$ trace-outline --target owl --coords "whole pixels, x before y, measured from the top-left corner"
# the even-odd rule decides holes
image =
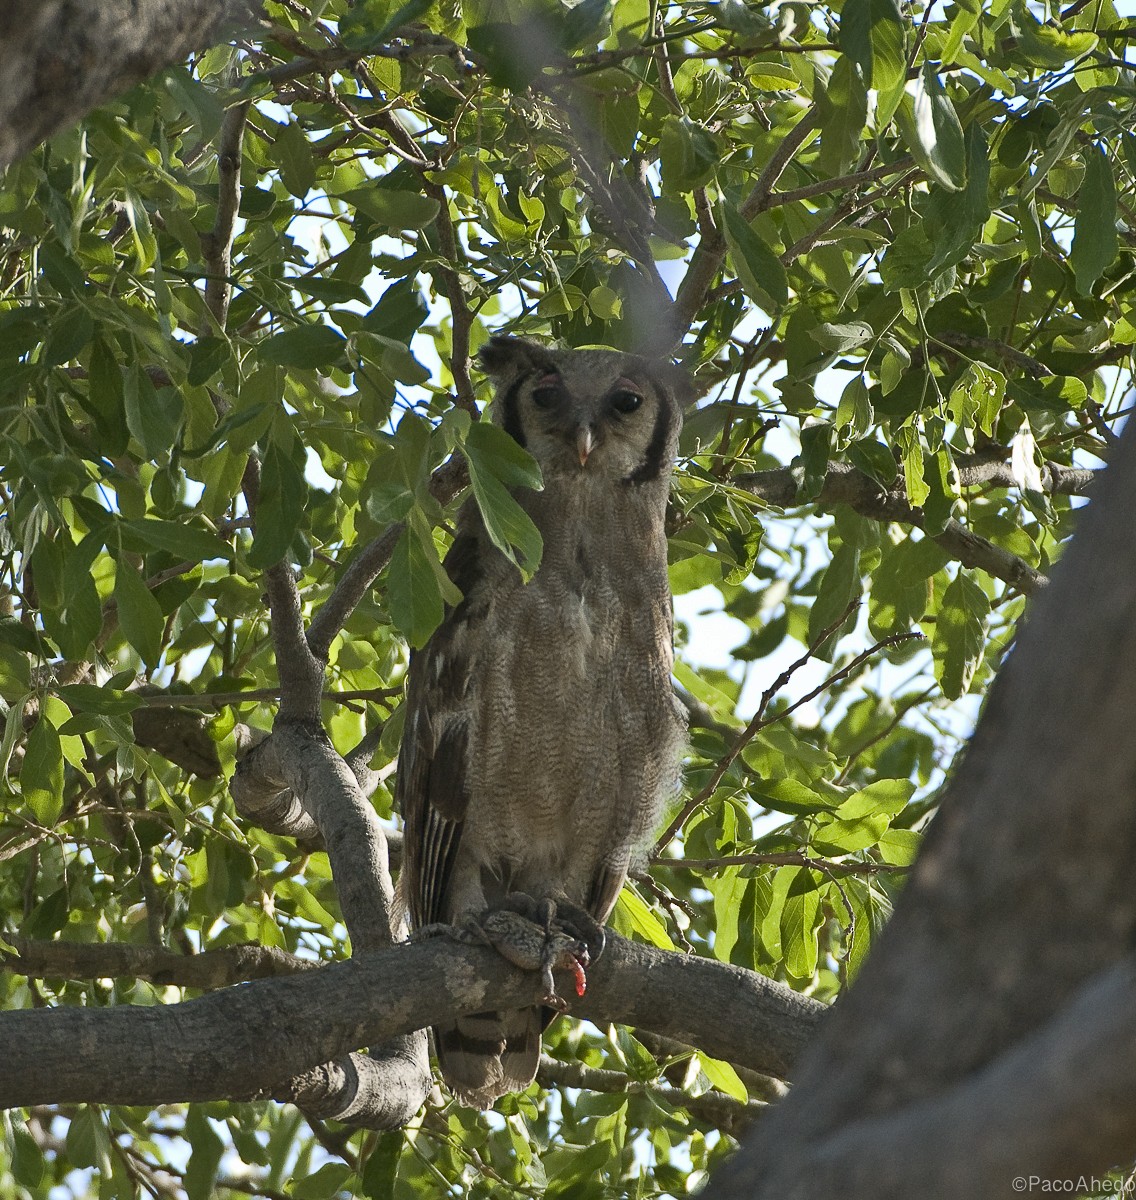
[[[662,806],[677,784],[686,721],[672,690],[673,626],[664,523],[671,471],[690,381],[676,368],[609,350],[559,350],[516,337],[494,337],[480,352],[480,362],[497,387],[490,417],[533,455],[542,469],[544,490],[519,489],[516,497],[544,538],[541,564],[529,583],[491,542],[472,499],[462,508],[445,566],[463,597],[410,663],[406,718],[395,789],[405,828],[401,890],[413,926],[507,927],[513,914],[545,938],[544,967],[584,964],[602,950],[603,931],[634,857],[657,827]],[[442,1077],[460,1102],[482,1108],[532,1082],[555,996],[545,1006],[470,1015],[432,1031]],[[502,939],[497,948],[518,963],[525,955]]]

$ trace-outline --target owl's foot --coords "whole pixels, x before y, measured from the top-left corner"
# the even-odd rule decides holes
[[[590,960],[587,945],[566,931],[531,918],[542,915],[542,906],[520,893],[513,893],[501,906],[495,907],[479,917],[466,917],[459,926],[446,927],[457,940],[490,945],[509,961],[524,970],[540,971],[544,985],[543,1003],[562,1013],[569,1004],[556,990],[553,972],[558,969],[572,971],[578,995],[583,995],[587,984],[584,969]]]
[[[595,963],[603,953],[606,943],[606,934],[603,926],[586,910],[565,900],[546,899],[540,903],[546,906],[551,906],[551,916],[545,920],[546,927],[555,929],[570,936],[587,948],[589,962]]]

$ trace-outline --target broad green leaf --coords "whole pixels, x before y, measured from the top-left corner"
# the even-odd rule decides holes
[[[303,201],[314,185],[316,176],[315,164],[311,146],[303,130],[297,123],[290,122],[275,126],[275,145],[281,180],[292,195]]]
[[[899,451],[904,474],[905,488],[909,502],[918,509],[930,493],[930,488],[924,479],[924,458],[922,441],[918,429],[909,424],[902,427],[897,431],[897,447]]]
[[[1095,33],[1087,30],[1069,32],[1050,23],[1042,23],[1032,14],[1023,0],[1016,0],[1013,8],[1014,18],[1019,30],[1019,51],[1028,62],[1045,69],[1057,70],[1090,53],[1096,48],[1099,39]]]
[[[116,565],[114,596],[117,605],[118,621],[124,635],[148,667],[156,666],[160,657],[165,618],[157,601],[134,567],[120,557]]]
[[[825,87],[818,94],[817,106],[821,127],[821,139],[818,161],[820,168],[831,175],[839,175],[848,170],[862,152],[862,138],[868,114],[868,97],[865,83],[847,56],[838,57]]]
[[[627,935],[636,934],[645,941],[662,949],[674,950],[674,944],[669,935],[664,924],[636,893],[633,888],[625,887],[620,892],[613,917],[614,926]]]
[[[1006,387],[1006,379],[999,371],[978,362],[971,362],[952,389],[949,398],[949,410],[953,419],[964,429],[972,429],[976,426],[989,436],[993,434],[994,425],[1001,409]]]
[[[345,1163],[326,1163],[313,1173],[299,1179],[294,1179],[289,1186],[289,1194],[297,1200],[330,1200],[344,1190],[351,1191],[350,1182],[353,1178],[353,1170]]]
[[[466,437],[463,448],[470,469],[471,485],[491,540],[521,571],[527,581],[539,567],[543,546],[541,536],[532,520],[509,491],[509,487],[540,488],[541,484],[540,470],[534,459],[500,427],[484,422],[473,424]]]
[[[848,428],[851,434],[858,437],[863,435],[871,428],[874,418],[874,413],[867,386],[862,375],[857,375],[850,380],[841,393],[834,422],[836,429]]]
[[[660,166],[667,189],[676,193],[687,192],[707,184],[715,175],[721,161],[721,151],[709,133],[687,116],[671,116],[664,120],[660,141]]]
[[[909,150],[928,174],[943,187],[955,193],[966,186],[966,152],[962,128],[952,103],[932,66],[926,63],[912,88],[912,94],[904,99],[897,110],[900,128]]]
[[[186,1137],[191,1147],[191,1151],[184,1178],[187,1200],[207,1200],[215,1194],[214,1189],[221,1160],[224,1150],[224,1143],[212,1126],[199,1106],[190,1106],[185,1125]]]
[[[1075,275],[1077,291],[1083,295],[1089,295],[1093,285],[1116,258],[1118,251],[1118,238],[1116,226],[1117,201],[1111,166],[1108,158],[1100,146],[1096,145],[1084,151],[1085,173],[1078,197],[1070,259]]]
[[[44,827],[51,829],[62,811],[63,794],[63,756],[59,736],[55,728],[42,714],[29,734],[20,774],[20,786],[25,801],[32,811],[37,822]]]
[[[893,816],[902,811],[915,791],[915,784],[906,779],[880,779],[862,788],[836,809],[836,815],[842,819],[855,819],[866,816],[880,814]]]
[[[330,366],[341,357],[346,342],[342,334],[326,325],[317,323],[309,323],[275,334],[258,345],[257,354],[261,361],[278,364],[282,366],[313,370]]]
[[[130,433],[141,445],[147,457],[157,459],[164,457],[173,447],[177,439],[183,417],[183,406],[181,396],[177,389],[167,386],[156,388],[145,369],[136,362],[126,373],[124,389],[124,406],[126,423]]]
[[[154,549],[162,550],[182,560],[201,562],[218,559],[232,559],[233,548],[216,535],[197,526],[152,518],[142,518],[121,523],[120,528],[124,541],[132,549],[147,551]]]
[[[701,1068],[714,1088],[732,1097],[742,1103],[746,1103],[749,1098],[748,1091],[732,1065],[699,1052],[698,1058]]]
[[[126,419],[123,373],[108,343],[100,337],[96,337],[92,344],[89,369],[89,387],[80,402],[94,420],[102,448],[109,455],[120,455],[127,447],[129,432]]]
[[[818,871],[793,868],[785,868],[786,873],[793,872],[781,915],[781,938],[786,970],[797,979],[808,979],[816,972],[818,956],[817,932],[824,919],[819,910],[820,889],[825,877]]]
[[[302,472],[290,456],[274,440],[269,443],[262,459],[260,485],[253,542],[248,555],[248,564],[261,569],[272,566],[285,556],[303,523],[308,492],[308,487]]]
[[[846,544],[837,549],[824,572],[819,590],[809,612],[808,636],[810,644],[815,644],[824,630],[832,625],[862,591],[858,551]],[[835,630],[823,645],[819,646],[815,652],[819,658],[829,659],[849,622],[855,622],[854,612],[848,617],[843,626]]]
[[[788,302],[788,288],[785,270],[779,259],[745,219],[725,202],[719,206],[719,218],[728,249],[731,263],[746,294],[765,309],[772,312]]]
[[[860,69],[865,87],[877,89],[881,93],[889,91],[906,77],[906,55],[903,17],[895,0],[845,0],[840,16],[840,44],[845,54],[855,62]]]
[[[865,322],[857,321],[845,323],[822,323],[809,330],[809,336],[823,348],[827,350],[842,352],[857,348],[872,340],[876,335],[872,327]]]
[[[985,648],[985,624],[991,607],[985,593],[964,571],[960,571],[945,591],[938,610],[932,644],[938,678],[944,694],[949,699],[956,699],[967,691]]]
[[[418,192],[371,186],[345,193],[341,198],[355,205],[361,212],[378,224],[393,230],[421,229],[430,224],[438,214],[439,202]]]
[[[395,626],[415,649],[421,649],[442,620],[444,612],[443,595],[430,559],[437,557],[433,544],[426,546],[412,523],[408,523],[395,546],[387,572],[387,601],[391,618]]]
[[[837,856],[862,850],[875,845],[891,821],[886,815],[873,815],[849,819],[834,818],[820,821],[810,836],[810,846],[821,854]]]
[[[232,351],[229,342],[223,338],[212,336],[207,336],[198,339],[192,346],[190,352],[190,363],[187,376],[188,383],[196,387],[207,382],[230,361]]]

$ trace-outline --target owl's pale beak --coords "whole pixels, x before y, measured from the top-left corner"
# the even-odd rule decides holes
[[[580,465],[583,469],[586,464],[587,460],[595,445],[595,441],[591,427],[587,426],[579,426],[576,435],[576,446],[578,453]]]

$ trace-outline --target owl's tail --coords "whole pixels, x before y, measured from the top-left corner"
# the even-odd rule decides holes
[[[483,1109],[490,1107],[504,1093],[524,1090],[534,1080],[540,1056],[542,1030],[548,1022],[541,1007],[533,1007],[521,1010],[491,1011],[464,1016],[451,1025],[436,1027],[433,1031],[435,1048],[443,1078],[450,1090],[461,1103]]]

